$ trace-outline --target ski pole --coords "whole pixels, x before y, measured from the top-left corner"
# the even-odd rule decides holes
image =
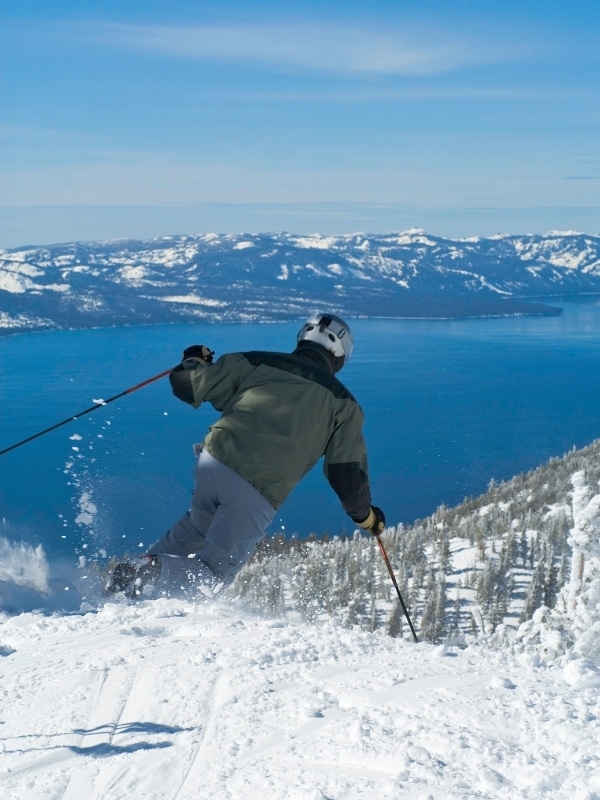
[[[376,538],[382,555],[399,600],[405,616],[407,620],[415,642],[419,641],[412,622],[402,596],[394,573],[380,535],[376,535],[375,538]]]
[[[50,432],[93,411],[106,405],[145,386],[164,377],[170,373],[171,368],[121,392],[107,399],[96,403],[90,407],[24,439],[0,451],[1,456],[25,444]]]

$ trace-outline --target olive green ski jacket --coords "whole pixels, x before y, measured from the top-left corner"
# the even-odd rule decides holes
[[[197,408],[207,400],[223,415],[212,425],[203,445],[213,457],[234,470],[250,483],[277,509],[303,476],[324,456],[324,473],[349,516],[358,522],[366,519],[370,512],[371,502],[366,449],[362,432],[363,412],[353,396],[333,374],[332,362],[326,349],[304,341],[292,354],[259,351],[226,354],[213,363],[202,363],[191,369],[189,360],[173,370],[170,379],[174,395]]]

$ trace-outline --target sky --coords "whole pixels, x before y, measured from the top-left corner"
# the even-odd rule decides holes
[[[0,0],[0,247],[90,239],[133,238],[213,232],[382,233],[416,227],[449,237],[571,230],[600,233],[600,4],[595,0],[504,0],[494,3],[469,0],[279,0],[228,0],[227,4],[197,0],[56,0]]]

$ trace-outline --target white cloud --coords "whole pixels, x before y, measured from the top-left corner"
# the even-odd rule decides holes
[[[410,29],[383,31],[347,25],[317,24],[259,24],[188,26],[144,26],[100,23],[85,32],[85,37],[107,45],[181,58],[226,61],[248,61],[282,68],[370,75],[423,75],[444,73],[471,66],[515,60],[523,55],[524,49],[517,44],[466,36],[444,31]]]

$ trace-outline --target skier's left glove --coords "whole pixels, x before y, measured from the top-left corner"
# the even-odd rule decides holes
[[[183,351],[182,366],[185,369],[195,369],[200,364],[212,363],[215,352],[203,345],[191,345]]]
[[[375,536],[379,536],[383,531],[385,527],[385,516],[381,509],[371,506],[369,514],[363,521],[354,520],[359,526]]]

